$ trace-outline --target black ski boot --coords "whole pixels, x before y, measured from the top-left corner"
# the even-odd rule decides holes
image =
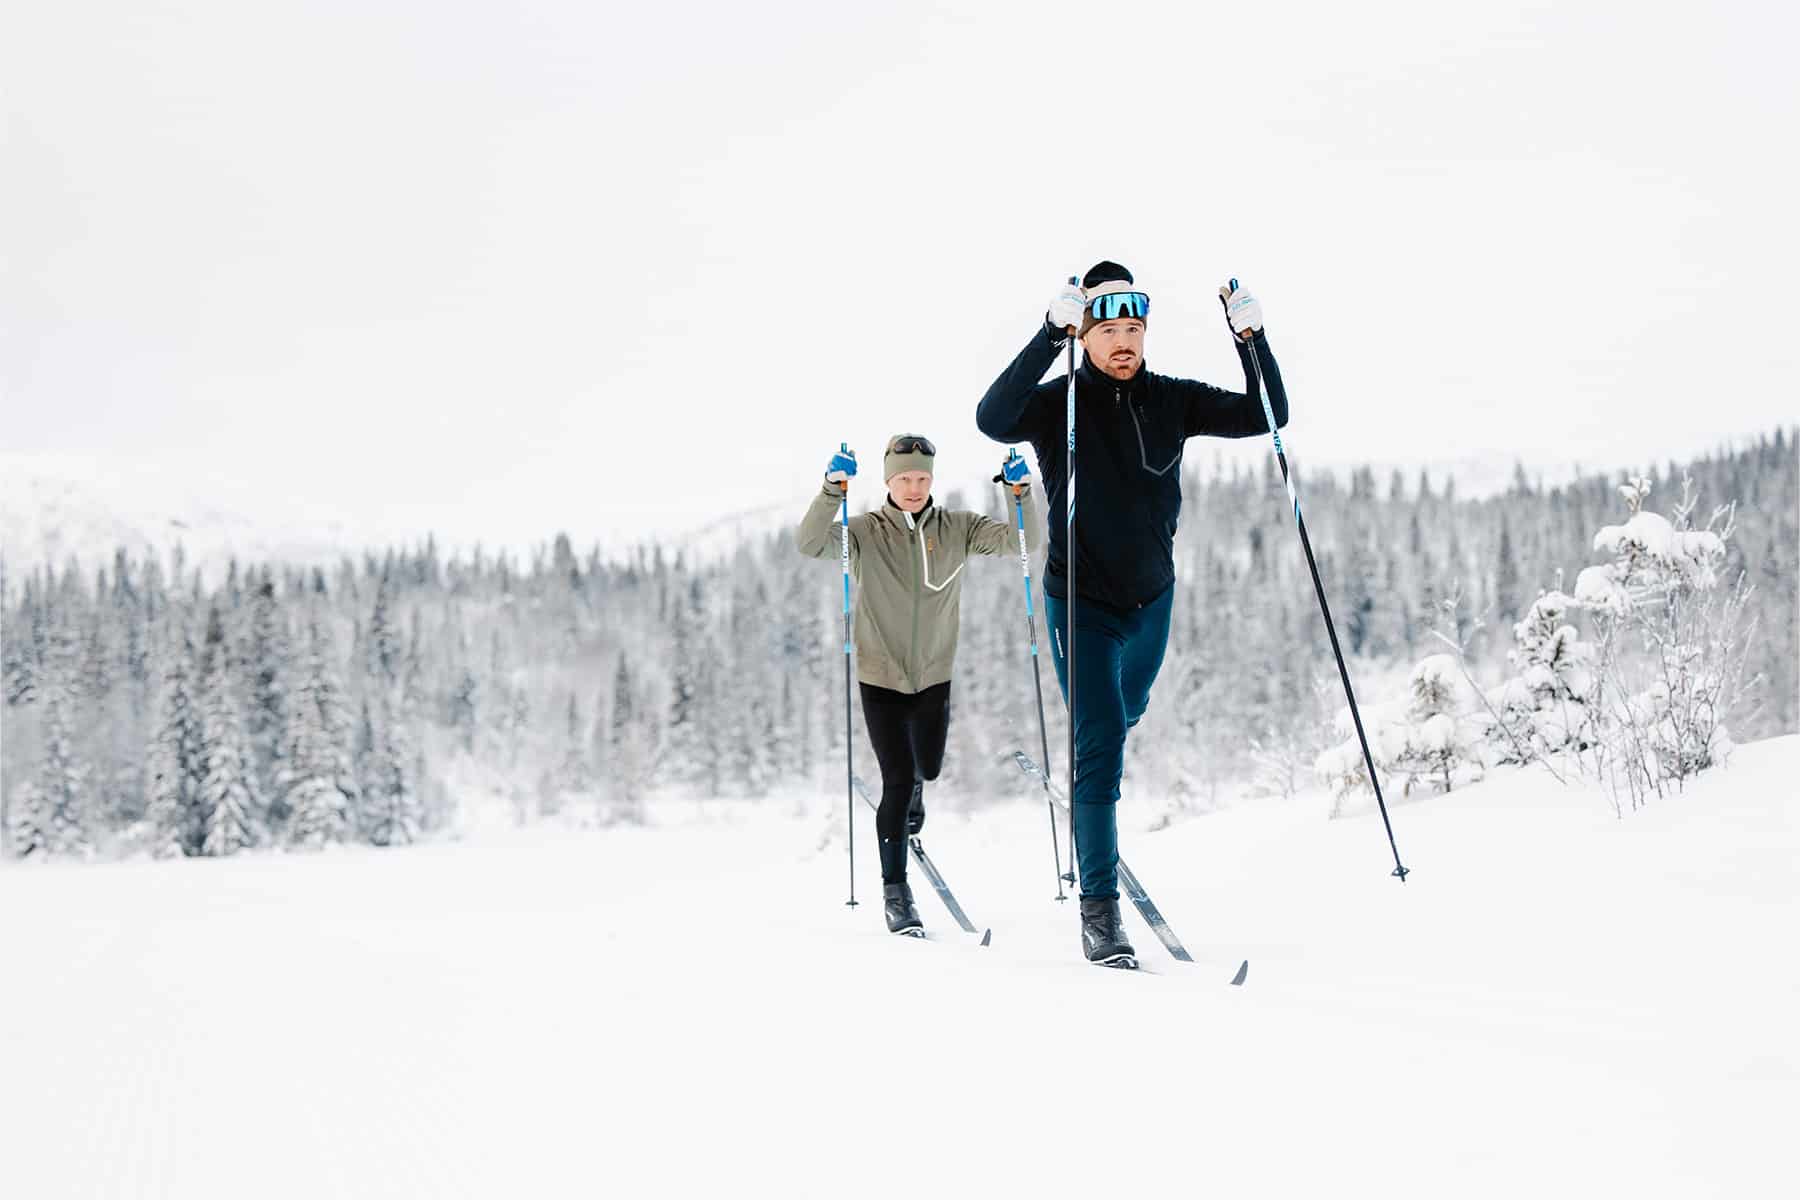
[[[907,832],[909,836],[916,836],[921,832],[925,819],[925,812],[922,800],[923,780],[915,780],[907,816]]]
[[[915,906],[909,884],[901,882],[883,885],[885,916],[889,932],[923,938],[924,932],[921,920]]]
[[[1081,929],[1083,949],[1088,961],[1099,965],[1131,969],[1137,966],[1136,952],[1124,936],[1118,899],[1084,898],[1080,900]]]

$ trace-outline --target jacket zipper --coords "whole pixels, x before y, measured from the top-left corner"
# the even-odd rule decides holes
[[[905,671],[908,682],[916,692],[918,685],[912,672],[917,663],[919,623],[922,593],[922,581],[919,555],[915,552],[909,554],[912,564],[914,579],[911,643]],[[913,543],[913,550],[917,552],[919,533],[916,524],[909,520],[909,536]]]

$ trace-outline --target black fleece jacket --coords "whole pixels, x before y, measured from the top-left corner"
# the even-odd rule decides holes
[[[1201,382],[1154,374],[1142,363],[1133,379],[1117,382],[1083,361],[1076,373],[1076,587],[1079,598],[1128,612],[1159,596],[1174,580],[1172,546],[1181,506],[1180,469],[1186,439],[1196,436],[1250,437],[1269,432],[1262,404],[1250,392],[1255,388],[1247,344],[1233,338],[1245,373],[1245,392],[1230,392]],[[1067,375],[1038,382],[1056,359],[1061,341],[1044,325],[989,388],[977,407],[976,422],[981,431],[999,442],[1029,441],[1035,450],[1047,497],[1050,545],[1045,587],[1050,594],[1066,601],[1068,553],[1065,516],[1068,493]],[[1288,421],[1288,406],[1279,371],[1263,333],[1257,332],[1254,343],[1277,427]]]

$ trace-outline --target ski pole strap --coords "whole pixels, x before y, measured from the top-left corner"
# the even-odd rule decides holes
[[[1029,564],[1029,552],[1024,524],[1022,504],[1022,488],[1018,485],[1014,485],[1015,508],[1024,588],[1027,617],[1032,630],[1030,649],[1032,656],[1038,655],[1035,637],[1034,615]]]
[[[843,598],[843,613],[846,621],[844,649],[846,656],[850,655],[852,651],[849,623],[851,604],[849,554],[848,503],[848,484],[845,480],[841,485],[843,496],[841,511],[841,555]]]

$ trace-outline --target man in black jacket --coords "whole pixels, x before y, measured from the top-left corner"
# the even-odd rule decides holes
[[[1267,419],[1255,389],[1250,354],[1254,343],[1275,421],[1284,426],[1289,412],[1278,369],[1264,337],[1259,303],[1242,287],[1226,293],[1227,314],[1247,383],[1244,393],[1148,372],[1142,356],[1150,300],[1123,266],[1103,261],[1056,295],[1040,329],[983,396],[977,411],[978,428],[999,442],[1031,441],[1047,495],[1050,548],[1043,589],[1055,667],[1067,703],[1069,615],[1072,606],[1077,682],[1073,811],[1080,870],[1083,948],[1091,962],[1134,966],[1135,953],[1123,934],[1118,906],[1116,813],[1127,730],[1141,718],[1166,648],[1174,586],[1172,545],[1181,506],[1180,470],[1185,443],[1192,436],[1248,437],[1267,432]],[[1076,372],[1074,596],[1069,596],[1067,505],[1070,492],[1066,376],[1039,383],[1077,326],[1085,358]]]

